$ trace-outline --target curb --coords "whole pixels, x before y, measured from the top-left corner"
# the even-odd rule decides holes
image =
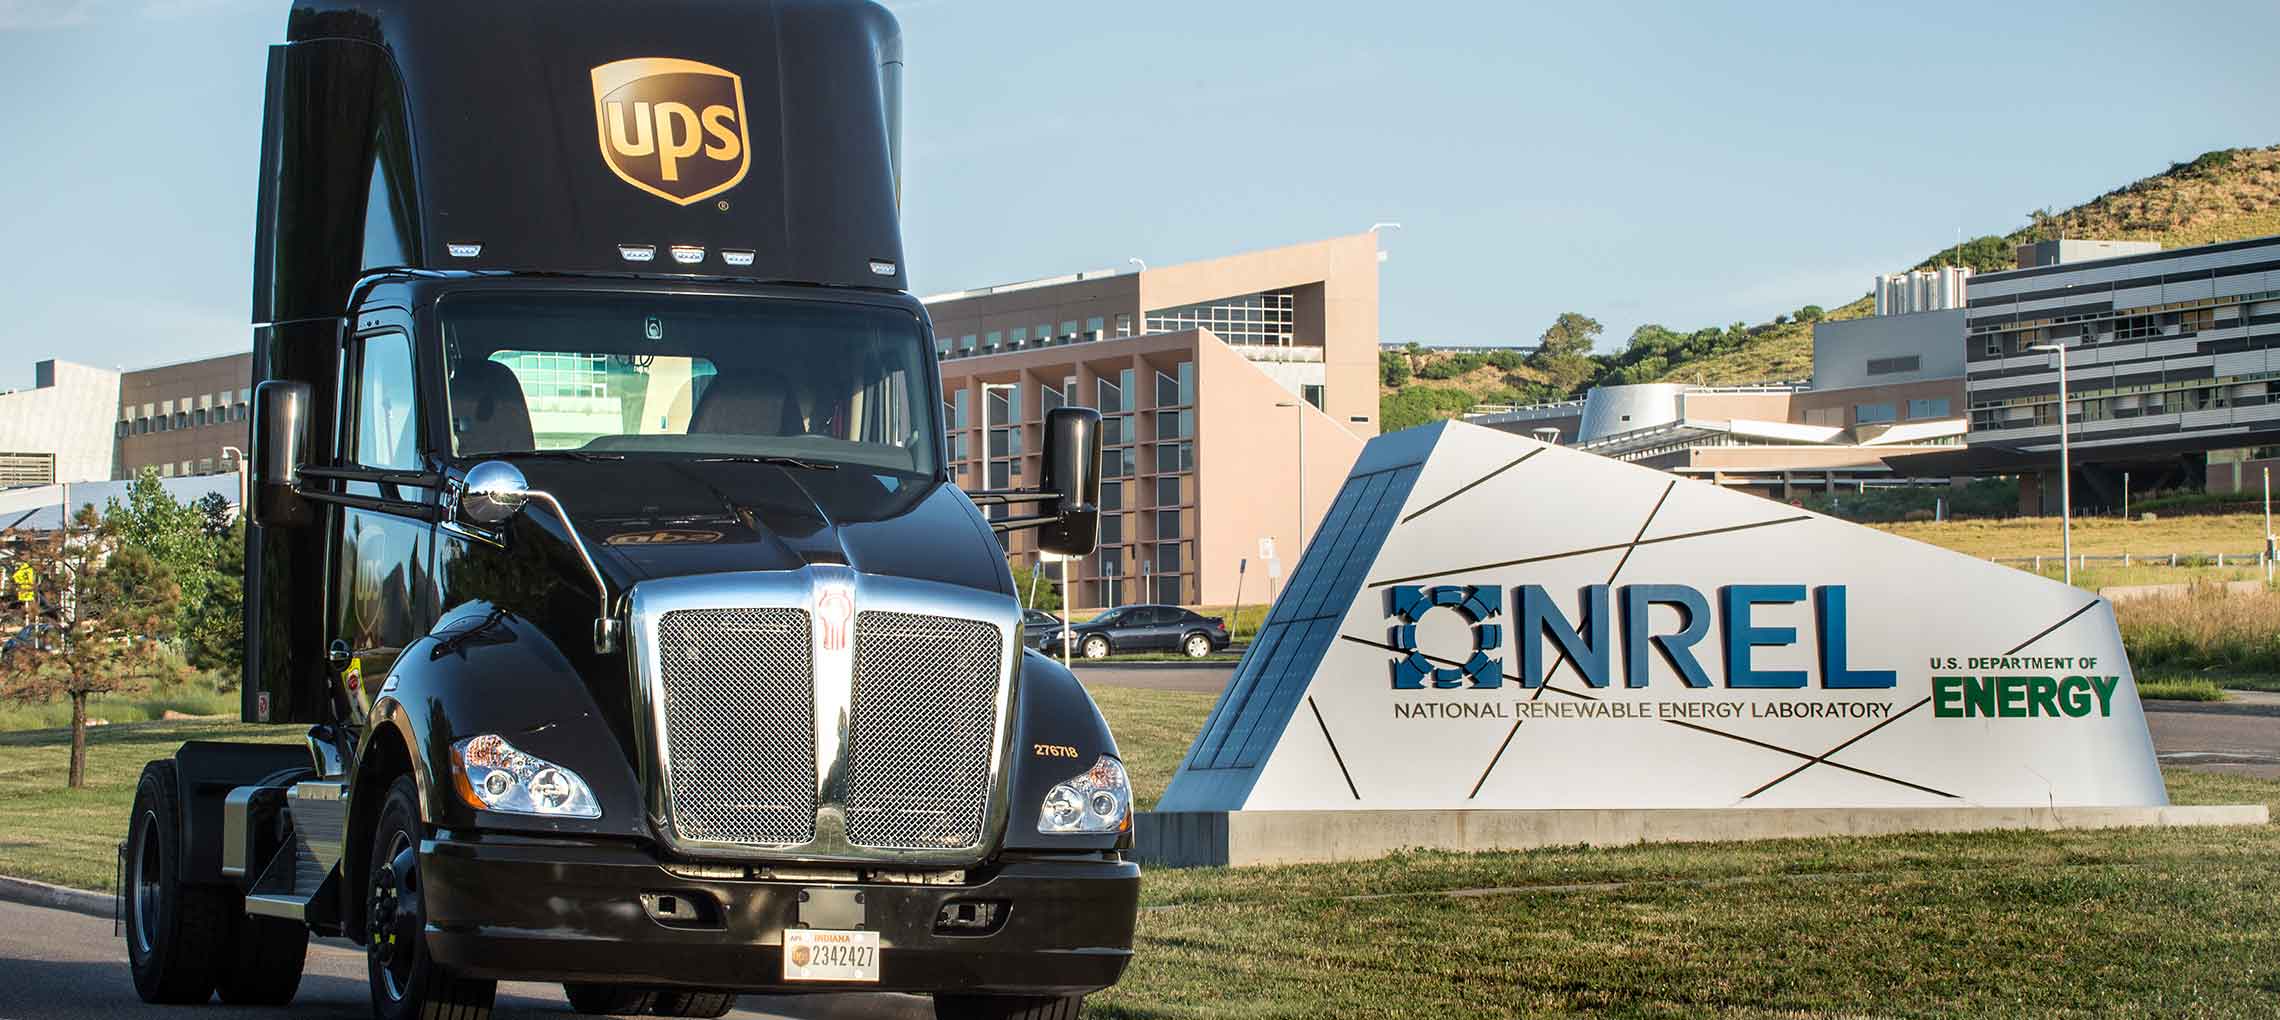
[[[2160,699],[2142,699],[2141,704],[2146,712],[2186,713],[2262,717],[2280,717],[2280,704],[2260,703],[2172,701]]]
[[[1081,680],[1088,669],[1099,668],[1122,670],[1179,670],[1202,671],[1232,671],[1238,664],[1239,660],[1165,661],[1118,661],[1112,657],[1106,660],[1078,660],[1072,664],[1071,669]]]
[[[38,907],[68,911],[107,920],[114,918],[114,900],[112,895],[7,876],[0,876],[0,900]]]

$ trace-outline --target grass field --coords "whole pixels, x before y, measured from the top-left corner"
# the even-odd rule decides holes
[[[192,682],[161,692],[114,695],[93,695],[89,701],[88,718],[113,723],[144,722],[162,719],[168,710],[192,716],[236,716],[240,708],[240,697],[237,691],[216,691],[209,685]],[[69,701],[60,697],[44,703],[0,703],[0,733],[68,726],[71,713]]]
[[[2141,699],[2189,701],[2219,701],[2225,698],[2223,688],[2213,680],[2205,678],[2170,676],[2142,677],[2137,680],[2137,689]]]
[[[1936,835],[1472,854],[1413,853],[1371,862],[1274,868],[1151,870],[1145,882],[1138,954],[1122,985],[1093,999],[1086,1015],[1124,1020],[1224,1017],[1724,1017],[2272,1017],[2280,1000],[2280,826],[2246,828]],[[142,762],[189,738],[292,740],[292,730],[202,721],[105,726],[94,731],[90,791],[61,790],[65,734],[52,730],[0,736],[0,872],[91,888],[109,888],[112,856]],[[1153,803],[1213,698],[1103,686],[1092,692],[1115,726],[1144,805]],[[2280,803],[2280,784],[2172,770],[2169,790],[2176,803]]]
[[[2105,556],[2109,555],[2164,556],[2171,554],[2252,553],[2262,546],[2262,519],[2259,514],[2160,517],[2153,521],[2127,521],[2115,518],[2077,518],[2073,524],[2073,552],[2078,555]],[[2057,517],[1881,524],[1872,527],[1981,558],[2050,557],[2054,560],[2062,555],[2061,523]]]

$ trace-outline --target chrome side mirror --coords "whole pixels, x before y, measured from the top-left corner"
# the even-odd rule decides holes
[[[526,478],[520,470],[508,462],[493,460],[478,464],[469,470],[459,498],[459,512],[468,520],[486,526],[498,525],[511,519],[522,511],[530,501],[531,494]]]
[[[1043,438],[1041,488],[1055,496],[1052,508],[1058,519],[1041,527],[1039,548],[1061,556],[1080,557],[1091,554],[1098,547],[1103,433],[1101,416],[1096,409],[1064,406],[1047,412]]]
[[[313,518],[312,508],[296,489],[300,470],[308,460],[312,389],[304,383],[269,380],[258,384],[253,408],[250,495],[253,504],[244,508],[257,524],[267,527],[291,527],[309,523]]]

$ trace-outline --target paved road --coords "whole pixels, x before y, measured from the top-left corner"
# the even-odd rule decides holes
[[[2265,710],[2276,714],[2250,714],[2212,710],[2216,707],[2195,703],[2147,702],[2147,717],[2157,754],[2164,764],[2248,775],[2266,779],[2280,779],[2280,695],[2236,692],[2225,707]]]
[[[124,946],[106,919],[0,902],[0,1020],[76,1020],[119,1016],[197,1020],[279,1020],[284,1017],[362,1020],[371,1016],[363,954],[345,944],[313,943],[300,992],[289,1010],[226,1007],[218,1004],[192,1008],[146,1006],[136,997],[124,958]],[[731,1016],[740,1018],[795,1017],[813,1020],[919,1020],[933,1016],[929,1000],[904,996],[872,995],[783,998],[746,996]],[[495,1017],[506,1019],[570,1016],[557,984],[506,983],[500,986]]]
[[[1076,664],[1074,671],[1083,683],[1162,690],[1217,694],[1224,688],[1233,675],[1235,664],[1230,662],[1199,666],[1172,664],[1167,666],[1127,665],[1094,665]]]

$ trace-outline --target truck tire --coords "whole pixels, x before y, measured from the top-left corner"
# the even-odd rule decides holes
[[[364,879],[368,924],[366,952],[373,1010],[376,1020],[487,1020],[495,998],[496,981],[461,978],[427,956],[424,941],[425,918],[419,877],[417,847],[424,834],[419,814],[415,781],[409,775],[397,777],[388,789],[375,830],[368,876]]]
[[[572,1011],[578,1014],[628,1016],[649,1015],[658,996],[657,990],[623,985],[579,983],[564,983],[563,988]]]
[[[1049,998],[998,996],[938,995],[934,999],[936,1017],[940,1020],[1078,1020],[1084,996]]]
[[[203,1004],[211,998],[222,968],[221,948],[227,944],[234,896],[228,887],[185,885],[180,880],[182,830],[176,765],[171,759],[148,762],[140,777],[130,819],[123,892],[124,924],[134,985],[143,1002],[157,1004]]]
[[[304,970],[309,934],[305,924],[282,918],[245,915],[241,903],[233,921],[229,950],[216,988],[223,1002],[233,1005],[256,1006],[281,1006],[292,1002]]]
[[[651,1013],[657,1016],[695,1018],[717,1018],[723,1016],[736,1006],[737,994],[733,992],[699,991],[663,991],[658,994]]]

